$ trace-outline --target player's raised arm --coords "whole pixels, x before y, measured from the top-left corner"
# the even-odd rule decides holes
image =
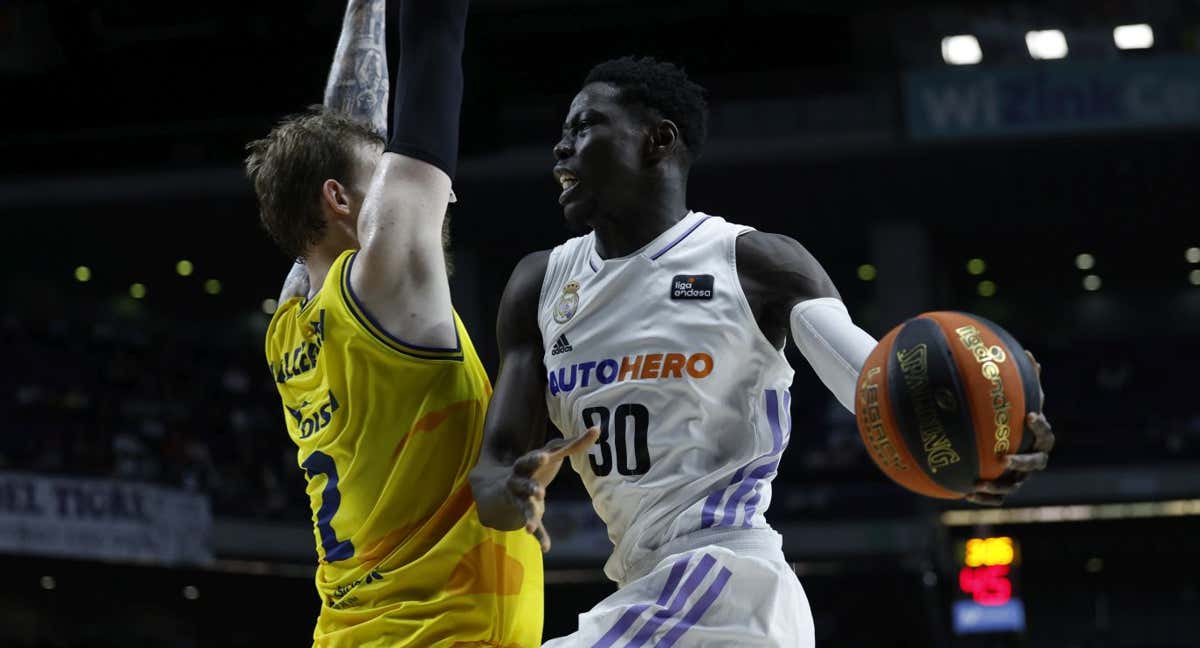
[[[484,425],[484,439],[479,462],[469,475],[480,521],[490,527],[506,530],[525,528],[537,536],[544,550],[549,550],[549,538],[541,524],[546,487],[553,479],[565,458],[573,453],[584,451],[595,442],[597,432],[592,430],[571,439],[555,439],[544,445],[548,418],[545,396],[546,375],[542,359],[544,352],[537,316],[538,301],[549,257],[548,250],[526,255],[513,272],[500,303],[497,326],[500,367]]]
[[[325,109],[368,124],[382,137],[387,138],[388,73],[386,59],[386,0],[350,0],[347,5],[337,46],[326,84],[323,103]],[[304,264],[296,262],[285,281],[279,299],[280,304],[293,297],[306,297],[311,290]]]
[[[350,270],[350,283],[355,296],[382,328],[410,344],[438,348],[454,348],[458,345],[442,244],[442,227],[457,161],[459,119],[463,89],[462,57],[468,0],[405,0],[401,5],[399,68],[392,97],[394,104],[391,138],[370,182],[356,227],[361,249]]]
[[[347,5],[337,46],[325,89],[323,104],[326,109],[368,124],[382,137],[387,137],[388,71],[386,59],[386,0],[350,0]]]

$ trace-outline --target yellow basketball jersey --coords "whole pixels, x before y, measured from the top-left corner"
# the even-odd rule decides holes
[[[315,582],[323,605],[314,632],[314,645],[414,647],[453,646],[539,647],[543,616],[541,552],[535,539],[524,531],[500,532],[480,524],[467,478],[480,453],[485,412],[492,388],[462,323],[454,314],[459,344],[453,349],[430,349],[406,343],[386,333],[355,298],[349,279],[356,252],[347,251],[333,264],[320,290],[306,303],[297,298],[280,305],[266,332],[266,354],[282,400],[287,429],[298,448],[297,460],[306,477],[319,562]]]

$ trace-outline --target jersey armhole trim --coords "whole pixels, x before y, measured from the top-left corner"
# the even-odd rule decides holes
[[[342,300],[350,314],[366,332],[389,349],[410,357],[426,360],[439,360],[460,361],[464,359],[461,339],[459,335],[457,318],[452,315],[457,345],[453,348],[425,347],[409,343],[389,333],[373,318],[355,294],[350,282],[350,272],[358,252],[354,252],[349,255],[341,270],[339,281]]]
[[[741,225],[728,240],[728,258],[733,271],[734,282],[739,305],[754,329],[754,337],[766,348],[775,354],[785,354],[787,346],[787,341],[785,337],[784,348],[777,348],[765,335],[750,305],[740,280],[740,274],[737,263],[737,242],[745,234],[757,231],[754,227]]]

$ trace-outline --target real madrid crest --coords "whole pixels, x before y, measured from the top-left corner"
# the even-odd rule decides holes
[[[570,320],[575,314],[577,310],[579,302],[579,298],[578,293],[580,286],[577,281],[572,280],[565,285],[561,294],[554,308],[554,321],[561,324]]]

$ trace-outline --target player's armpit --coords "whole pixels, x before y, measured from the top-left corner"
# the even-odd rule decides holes
[[[450,180],[443,171],[427,163],[401,155],[385,153],[375,171],[361,210],[358,226],[361,248],[350,269],[352,296],[386,332],[409,344],[440,349],[455,348],[457,341],[442,235],[442,226],[450,193]]]
[[[756,320],[765,337],[778,348],[783,346],[788,332],[790,311],[794,305],[802,301],[825,297],[840,298],[835,286],[819,263],[800,243],[787,236],[748,230],[738,237],[736,243],[736,268],[741,286]]]
[[[442,227],[457,159],[459,120],[463,87],[462,57],[469,0],[406,0],[400,7],[398,60],[391,139],[373,174],[356,227],[361,251],[351,267],[350,286],[356,294],[351,295],[379,326],[408,345],[443,350],[458,347],[442,241]]]

